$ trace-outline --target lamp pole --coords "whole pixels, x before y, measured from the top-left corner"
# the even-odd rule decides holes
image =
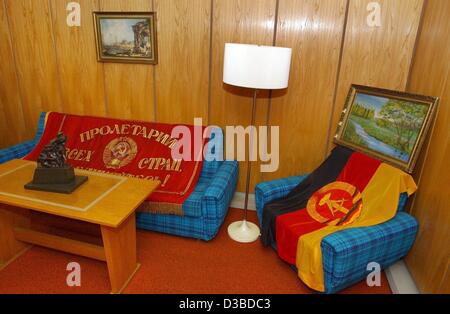
[[[255,122],[256,110],[256,103],[257,99],[258,89],[255,89],[254,92],[253,96],[252,117],[250,126],[251,126],[250,132],[249,145],[249,151],[247,163],[247,172],[246,189],[244,205],[244,210],[245,214],[244,216],[244,220],[247,221],[248,200],[249,192],[250,181],[251,169],[251,157],[253,145],[253,139]]]
[[[244,219],[239,221],[235,221],[228,226],[228,235],[235,241],[243,243],[249,243],[257,240],[260,234],[260,229],[256,224],[248,221],[248,207],[251,170],[251,159],[256,157],[253,153],[253,144],[257,147],[256,143],[254,142],[257,98],[259,90],[265,90],[282,89],[287,88],[288,84],[292,49],[283,47],[266,46],[230,43],[226,43],[224,53],[223,82],[229,85],[253,89],[253,101],[251,125],[249,143],[250,148],[248,153],[247,168],[247,176],[244,205]]]
[[[246,164],[247,169],[246,187],[244,205],[244,220],[235,222],[229,225],[228,229],[228,233],[231,238],[238,242],[247,243],[255,241],[259,237],[260,233],[258,226],[251,222],[247,222],[248,214],[248,205],[249,193],[251,170],[251,162],[253,155],[253,145],[254,129],[256,117],[256,109],[257,97],[259,90],[254,88],[253,97],[252,115],[250,129],[249,147],[248,158]]]

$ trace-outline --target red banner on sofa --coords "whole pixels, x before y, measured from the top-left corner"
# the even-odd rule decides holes
[[[94,171],[98,171],[146,179],[160,180],[161,184],[157,190],[153,192],[141,210],[172,214],[182,214],[182,203],[187,199],[194,189],[199,177],[202,167],[202,160],[196,161],[202,152],[202,147],[196,147],[191,154],[191,161],[172,159],[171,150],[178,140],[171,137],[172,129],[177,125],[137,121],[131,121],[98,117],[70,115],[52,112],[48,114],[45,129],[41,140],[32,152],[24,159],[36,161],[43,147],[56,136],[59,131],[64,132],[68,138],[66,145],[67,161],[76,168]],[[189,129],[193,136],[195,131],[203,133],[203,127],[198,127],[183,125]]]

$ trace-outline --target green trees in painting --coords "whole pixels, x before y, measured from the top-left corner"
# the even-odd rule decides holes
[[[388,124],[390,128],[396,133],[395,147],[405,152],[410,152],[414,143],[427,112],[427,107],[422,105],[410,103],[411,102],[396,100],[390,100],[385,104],[383,105],[379,113],[380,119],[383,121],[382,124]]]
[[[354,144],[365,147],[377,147],[377,149],[391,149],[396,150],[401,158],[407,158],[411,153],[420,131],[423,122],[427,113],[428,107],[419,103],[415,103],[394,99],[389,99],[377,108],[377,106],[366,103],[355,103],[352,108],[346,130],[343,136],[344,139]]]
[[[374,109],[368,108],[366,106],[359,104],[354,104],[354,105],[352,109],[352,114],[353,114],[362,118],[367,119],[373,119],[375,115],[375,113]]]
[[[335,138],[335,142],[344,146],[373,155],[377,158],[397,164],[408,171],[412,171],[412,167],[417,159],[417,155],[422,145],[423,133],[429,128],[438,99],[434,97],[424,96],[359,85],[352,85],[347,98],[345,109],[342,113]]]

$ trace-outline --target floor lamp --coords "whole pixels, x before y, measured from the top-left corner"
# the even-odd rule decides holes
[[[291,49],[282,47],[264,46],[241,44],[227,43],[225,46],[224,61],[223,82],[230,85],[241,87],[254,89],[251,126],[255,126],[255,118],[257,94],[259,90],[283,89],[288,87],[288,83],[291,59]],[[251,161],[250,155],[252,150],[253,132],[253,127],[250,133],[249,157],[247,161],[247,171],[246,188],[244,208],[244,220],[235,222],[229,225],[228,230],[228,234],[233,240],[244,243],[253,242],[260,236],[260,231],[257,225],[247,221],[248,199],[249,192]]]

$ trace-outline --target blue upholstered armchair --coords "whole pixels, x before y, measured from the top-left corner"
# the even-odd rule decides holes
[[[324,238],[321,244],[324,278],[325,293],[334,293],[366,278],[370,270],[367,270],[367,265],[371,262],[378,262],[383,270],[406,255],[414,243],[418,229],[418,224],[415,218],[404,212],[404,208],[407,201],[407,194],[401,194],[397,214],[394,218],[382,224],[369,227],[353,228],[337,232]],[[262,214],[264,205],[271,201],[285,196],[308,175],[303,175],[259,183],[256,187],[256,204],[259,223],[262,224]],[[276,248],[275,244],[271,245]]]
[[[170,215],[146,213],[137,212],[137,227],[141,229],[151,230],[161,232],[204,240],[210,240],[215,237],[226,216],[230,204],[235,191],[238,177],[238,161],[208,161],[204,160],[203,167],[195,189],[189,197],[183,204],[183,216]],[[8,161],[12,159],[18,159],[23,157],[32,151],[41,138],[44,129],[46,113],[41,113],[37,133],[34,139],[5,149],[0,149],[0,164]]]

